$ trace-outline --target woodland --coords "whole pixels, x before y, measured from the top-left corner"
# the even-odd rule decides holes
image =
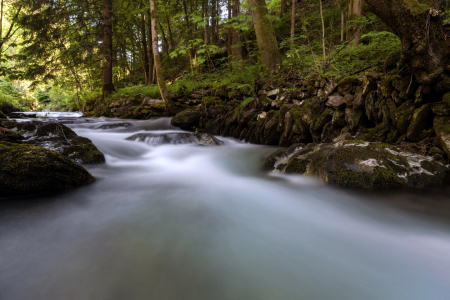
[[[367,71],[383,72],[389,56],[397,60],[402,52],[401,68],[406,65],[421,81],[435,84],[444,74],[448,57],[444,32],[446,23],[438,30],[433,26],[446,18],[446,1],[421,1],[303,0],[299,1],[281,0],[264,1],[194,0],[141,1],[137,0],[1,0],[1,80],[0,101],[27,110],[86,110],[85,103],[100,98],[107,102],[123,99],[133,99],[137,95],[162,99],[157,83],[166,84],[169,94],[178,91],[191,91],[231,84],[255,92],[257,83],[267,76],[287,82],[286,87],[293,88],[306,78],[314,74],[337,79]],[[426,43],[427,39],[435,40],[428,52],[415,44]],[[414,30],[415,23],[419,27],[428,26],[428,32]],[[429,15],[430,7],[434,7],[436,16]]]

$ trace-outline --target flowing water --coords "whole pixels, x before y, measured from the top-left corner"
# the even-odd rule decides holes
[[[248,144],[222,137],[226,145],[208,147],[183,144],[154,145],[124,139],[136,133],[164,133],[180,131],[171,127],[169,119],[140,121],[100,119],[75,119],[67,125],[80,135],[90,138],[106,156],[106,164],[85,167],[98,179],[94,184],[59,195],[1,201],[0,212],[0,300],[102,299],[209,300],[233,299],[258,300],[310,299],[325,300],[450,299],[450,226],[446,223],[404,212],[376,201],[384,196],[327,187],[310,178],[298,176],[277,177],[261,172],[262,159],[277,148]],[[119,127],[109,124],[121,122]],[[422,194],[423,200],[430,195]]]

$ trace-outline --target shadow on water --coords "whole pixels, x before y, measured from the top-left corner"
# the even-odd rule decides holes
[[[223,146],[202,147],[193,145],[152,145],[124,140],[133,134],[143,132],[180,132],[171,127],[168,119],[139,121],[131,120],[92,119],[84,123],[81,119],[68,125],[78,134],[90,138],[106,156],[106,165],[85,166],[98,180],[94,184],[59,195],[1,201],[0,209],[0,299],[154,299],[160,300],[191,299],[334,299],[406,299],[450,299],[450,229],[447,225],[401,211],[386,203],[428,201],[431,192],[436,202],[438,192],[396,191],[373,193],[332,188],[306,177],[269,175],[261,172],[262,159],[275,148],[246,144],[225,137]],[[110,126],[124,122],[130,125]],[[446,190],[441,190],[443,199]]]

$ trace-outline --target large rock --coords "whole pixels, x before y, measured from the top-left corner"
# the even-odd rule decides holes
[[[11,196],[27,194],[57,193],[94,182],[95,178],[83,167],[63,156],[56,151],[48,150],[44,148],[32,145],[4,142],[0,141],[0,186],[1,196]]]
[[[210,145],[221,145],[225,143],[216,138],[212,135],[208,133],[198,133],[178,132],[173,133],[141,133],[135,134],[125,139],[127,140],[139,142],[144,142],[151,145],[159,145],[172,144],[176,145],[181,144],[194,144],[203,146]]]
[[[396,109],[395,113],[396,115],[396,124],[397,128],[402,135],[407,133],[408,128],[410,124],[411,119],[413,115],[414,109],[414,102],[411,100],[409,100]]]
[[[199,126],[200,118],[202,117],[202,113],[200,111],[192,109],[187,109],[177,114],[171,119],[171,123],[173,126],[188,130],[194,129],[194,128]]]
[[[57,151],[64,156],[76,162],[86,164],[90,164],[105,163],[105,157],[89,139],[79,136],[68,127],[60,123],[35,121],[29,122],[1,121],[0,126],[16,131],[24,138],[21,141],[22,143],[34,145]]]
[[[443,101],[441,102],[433,103],[431,104],[431,108],[434,114],[441,116],[450,116],[450,93],[446,93],[443,97]]]
[[[357,110],[350,108],[346,108],[345,113],[345,122],[349,125],[351,133],[352,132],[356,132],[362,122],[363,111]]]
[[[448,180],[449,176],[448,167],[430,157],[402,151],[386,144],[352,141],[344,141],[328,144],[310,144],[305,147],[290,148],[277,152],[266,160],[265,169],[271,169],[277,172],[312,175],[320,178],[330,185],[353,187],[368,189],[378,189],[400,187],[422,187],[442,184]]]
[[[434,119],[433,126],[436,133],[436,135],[441,146],[446,153],[449,158],[450,156],[450,117],[442,116],[436,116]]]
[[[357,81],[356,77],[352,76],[350,76],[340,80],[338,84],[338,93],[342,95],[349,94],[351,93],[354,85]]]
[[[429,126],[431,116],[431,112],[430,105],[426,104],[419,108],[414,111],[410,124],[407,130],[407,138],[411,141],[418,141],[422,132]]]

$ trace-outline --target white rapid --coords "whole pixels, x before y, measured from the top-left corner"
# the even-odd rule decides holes
[[[313,300],[378,300],[450,299],[450,226],[398,210],[376,201],[380,196],[327,187],[311,179],[298,176],[274,177],[260,171],[263,157],[276,149],[247,144],[231,139],[218,138],[226,142],[223,146],[166,145],[154,146],[124,139],[135,133],[173,131],[168,119],[142,121],[101,119],[65,121],[80,135],[90,138],[106,156],[106,165],[85,166],[98,179],[96,183],[61,195],[0,201],[0,300],[100,299],[211,300],[231,299],[256,300]],[[103,126],[111,123],[124,123],[120,126]]]

